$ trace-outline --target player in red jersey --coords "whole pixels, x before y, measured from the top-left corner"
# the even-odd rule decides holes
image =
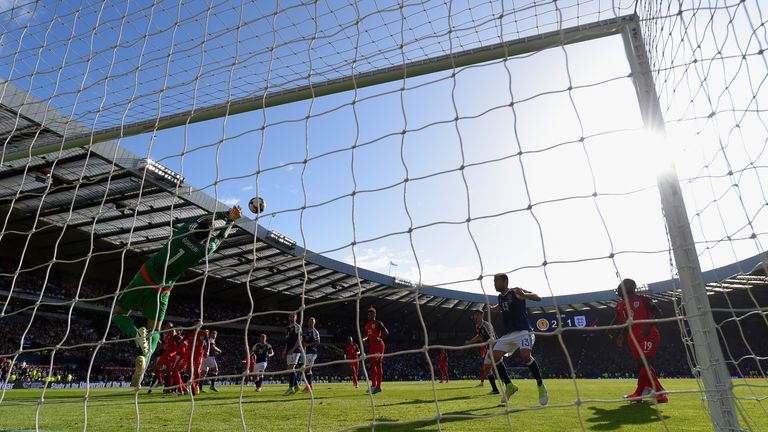
[[[158,346],[163,352],[157,361],[153,370],[154,376],[149,388],[146,394],[151,394],[153,388],[159,383],[163,383],[165,394],[169,391],[170,384],[168,384],[168,379],[170,378],[172,365],[171,359],[175,360],[177,345],[176,339],[178,338],[176,331],[171,322],[165,321],[162,325],[163,336]]]
[[[187,351],[185,354],[185,359],[190,376],[190,380],[192,391],[194,395],[199,395],[200,391],[199,386],[200,374],[200,370],[207,346],[209,336],[208,331],[200,328],[202,320],[198,319],[194,321],[192,329],[188,330],[186,335],[187,341]]]
[[[661,403],[669,402],[666,392],[658,379],[656,372],[651,363],[657,351],[660,340],[659,331],[653,323],[639,323],[631,325],[630,332],[627,332],[626,341],[633,357],[638,363],[638,377],[636,391],[623,397],[633,401],[640,401],[642,397],[656,392],[656,402]],[[630,318],[634,321],[655,319],[661,316],[661,312],[658,307],[649,297],[636,294],[637,285],[633,279],[624,279],[617,288],[617,293],[622,299],[616,304],[616,315],[611,325],[625,324]],[[616,340],[617,346],[622,347],[624,342],[624,334],[627,329],[625,326]]]
[[[365,337],[361,340],[365,341],[368,340],[369,344],[369,350],[368,355],[370,359],[371,367],[371,386],[370,393],[375,394],[381,392],[381,385],[383,377],[383,363],[385,347],[384,340],[389,333],[384,324],[376,319],[376,310],[370,306],[367,312],[368,321],[365,325],[364,329]]]
[[[476,386],[479,387],[483,387],[486,376],[484,364],[485,358],[487,356],[488,350],[488,345],[484,344],[480,346],[481,367],[480,374],[480,383]]]
[[[348,362],[352,370],[352,379],[354,387],[357,388],[359,387],[358,382],[358,356],[360,352],[358,345],[353,340],[352,336],[350,336],[346,345],[345,344],[344,353],[345,351],[344,357]]]
[[[168,358],[169,372],[168,384],[170,388],[176,387],[174,394],[179,395],[188,393],[188,390],[183,381],[181,376],[181,372],[187,369],[188,350],[190,345],[181,332],[182,331],[176,331],[176,337],[174,340],[176,344],[175,351],[176,349],[175,355]]]
[[[166,380],[164,382],[164,390],[170,392],[173,386],[179,386],[179,391],[184,387],[181,379],[180,372],[183,366],[181,363],[183,354],[186,349],[186,343],[180,333],[174,328],[168,337],[166,337],[165,346],[160,362],[163,366],[167,374]]]
[[[440,383],[444,382],[448,384],[448,357],[445,349],[441,349],[439,353],[439,359],[438,364],[439,362]]]

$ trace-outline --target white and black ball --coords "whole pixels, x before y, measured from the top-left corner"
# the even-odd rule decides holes
[[[256,213],[254,214],[259,214],[265,210],[266,206],[266,204],[264,200],[260,197],[254,197],[249,201],[248,206],[251,212]]]

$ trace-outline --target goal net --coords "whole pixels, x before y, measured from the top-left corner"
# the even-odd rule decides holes
[[[423,427],[445,430],[605,430],[648,426],[654,430],[761,430],[768,427],[766,392],[768,258],[762,245],[768,231],[766,184],[766,16],[760,0],[733,2],[484,1],[335,1],[43,2],[0,0],[0,315],[0,430],[96,430],[160,428],[223,429],[408,430]],[[474,310],[482,309],[500,337],[510,332],[508,317],[487,312],[498,303],[494,274],[542,298],[528,298],[525,311],[536,338],[531,351],[550,393],[546,402],[524,355],[512,352],[492,369],[504,368],[521,390],[504,402],[472,387],[481,376],[483,342],[464,343],[475,335]],[[633,299],[615,290],[628,277],[659,310],[646,320],[629,313]],[[385,327],[383,366],[378,365],[377,333],[367,333],[369,307]],[[639,384],[653,369],[665,387]],[[265,212],[248,209],[254,196],[266,200]],[[359,389],[351,380],[351,365],[358,365]],[[320,345],[315,345],[309,318],[316,322]],[[637,404],[626,404],[638,379]],[[359,346],[359,359],[350,359],[349,343]],[[661,340],[646,340],[651,327]]]

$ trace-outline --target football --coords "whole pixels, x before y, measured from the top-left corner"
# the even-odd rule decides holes
[[[253,213],[258,214],[264,211],[264,210],[266,206],[265,201],[260,197],[254,197],[249,201],[248,206],[248,207]]]

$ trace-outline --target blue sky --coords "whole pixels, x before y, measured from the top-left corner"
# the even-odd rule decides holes
[[[720,10],[710,19],[687,2],[685,15],[657,36],[655,50],[668,50],[665,57],[654,58],[669,135],[664,142],[642,131],[642,122],[620,37],[610,37],[492,63],[400,81],[123,139],[122,146],[182,173],[189,183],[229,204],[244,204],[257,193],[267,199],[268,211],[258,222],[290,237],[307,248],[372,270],[392,273],[422,283],[478,292],[493,290],[487,275],[508,271],[514,283],[545,295],[609,289],[623,276],[649,283],[671,277],[668,248],[655,179],[660,162],[670,158],[677,163],[704,268],[717,267],[761,252],[767,225],[762,174],[766,128],[755,111],[766,67],[754,53],[762,42],[758,34],[747,32],[756,13],[753,4]],[[277,15],[274,2],[244,3],[242,16],[239,3],[194,1],[184,4],[89,3],[80,9],[67,4],[22,4],[11,17],[9,3],[0,3],[0,18],[9,28],[0,41],[0,73],[59,110],[96,129],[150,119],[227,100],[306,84],[311,63],[314,83],[348,74],[355,59],[358,72],[480,45],[528,35],[632,12],[633,2],[543,3],[450,3],[454,33],[447,37],[448,11],[444,2],[406,2],[402,13],[395,2],[376,2],[382,13],[346,2],[281,2]],[[689,28],[687,43],[677,42],[680,28]],[[727,34],[715,34],[713,27],[730,29]],[[493,19],[505,6],[504,20]],[[361,16],[361,33],[353,23]]]
[[[256,193],[256,171],[261,166],[258,187],[270,210],[259,222],[297,240],[307,248],[386,273],[392,260],[393,273],[426,283],[478,291],[478,282],[455,283],[496,272],[517,270],[519,284],[548,290],[541,265],[546,255],[548,261],[568,261],[609,256],[613,240],[615,250],[657,251],[666,249],[656,189],[629,196],[600,198],[598,204],[608,217],[604,227],[595,208],[593,177],[600,193],[629,191],[654,185],[653,170],[627,177],[626,169],[613,166],[612,157],[626,161],[626,152],[640,153],[637,142],[617,144],[621,129],[638,129],[642,126],[634,97],[626,62],[608,62],[596,73],[591,69],[598,60],[590,52],[623,50],[619,37],[568,48],[569,64],[565,68],[565,53],[559,48],[507,63],[512,79],[512,93],[503,63],[463,70],[454,81],[446,73],[410,80],[401,96],[400,82],[359,90],[353,114],[353,92],[317,99],[310,108],[306,102],[230,117],[225,129],[221,120],[188,127],[183,170],[178,156],[185,143],[183,128],[159,132],[149,151],[150,137],[135,137],[122,142],[124,146],[181,171],[190,182],[229,203],[244,203]],[[611,259],[592,262],[550,266],[553,287],[560,292],[611,288],[617,272]],[[634,269],[650,262],[660,270],[652,273],[662,279],[669,273],[666,253],[617,258],[615,262]],[[642,237],[621,232],[627,218],[621,215],[621,206],[635,207],[631,221],[644,220]],[[599,88],[572,92],[573,103],[562,89],[568,87],[568,71],[574,87],[610,80]],[[627,100],[621,110],[610,104],[593,103],[592,98],[609,95]],[[594,166],[590,169],[578,137],[591,136],[586,142]],[[509,106],[512,94],[519,103],[514,113]],[[355,194],[354,233],[352,222],[352,190]],[[580,275],[578,286],[572,286],[574,273]],[[349,245],[353,239],[360,243],[354,252]],[[536,208],[528,212],[529,195]],[[265,114],[269,125],[261,134]],[[525,151],[521,170],[519,150]],[[564,213],[574,216],[563,224]],[[411,237],[406,233],[411,226],[416,228]],[[218,157],[218,174],[212,167]],[[454,123],[455,111],[462,120]],[[303,211],[305,192],[308,208]],[[231,138],[218,145],[224,135]]]

